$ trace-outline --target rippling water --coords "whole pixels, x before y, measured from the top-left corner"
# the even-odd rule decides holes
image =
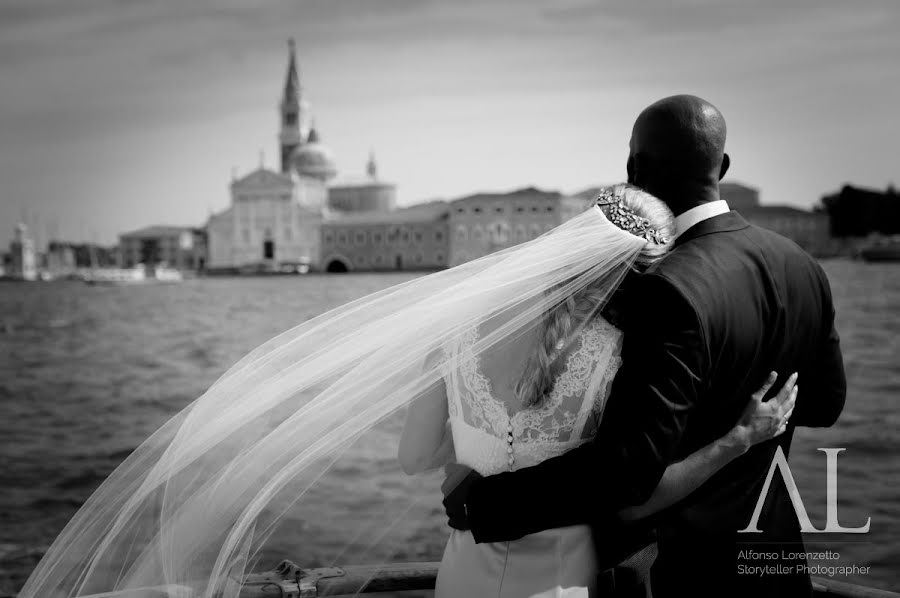
[[[16,591],[41,554],[91,492],[149,434],[208,387],[230,365],[264,340],[329,308],[412,277],[402,274],[186,280],[183,284],[137,287],[95,287],[73,283],[0,284],[0,590]],[[799,429],[789,460],[813,524],[823,525],[825,501],[825,456],[816,447],[846,447],[840,458],[840,520],[844,526],[855,526],[872,517],[869,535],[807,535],[808,546],[840,552],[840,564],[870,566],[869,573],[849,580],[896,590],[900,584],[900,481],[896,464],[900,449],[900,391],[900,266],[836,261],[825,263],[833,286],[850,387],[847,406],[837,426],[827,430]],[[408,481],[386,477],[370,490],[389,507],[361,504],[339,488],[368,483],[366,473],[377,470],[394,457],[391,442],[368,446],[352,466],[338,467],[319,499],[321,514],[330,529],[343,525],[343,533],[327,535],[311,521],[298,522],[298,532],[286,535],[278,549],[301,564],[353,563],[377,537],[378,528],[359,526],[403,517],[403,507],[389,508],[410,493]],[[446,534],[439,502],[425,505],[429,524],[406,534],[399,556],[413,560],[438,558]],[[359,552],[346,551],[349,539]]]

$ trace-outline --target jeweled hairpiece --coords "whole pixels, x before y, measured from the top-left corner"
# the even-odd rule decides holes
[[[596,205],[602,209],[608,220],[623,230],[656,244],[663,245],[667,244],[668,239],[650,225],[650,221],[638,215],[625,204],[621,196],[616,194],[614,190],[608,189],[603,191],[596,201]]]

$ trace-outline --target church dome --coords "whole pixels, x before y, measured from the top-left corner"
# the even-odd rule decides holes
[[[291,163],[298,174],[324,181],[332,179],[337,173],[335,162],[331,150],[321,142],[315,128],[311,128],[307,141],[296,148],[292,154]]]

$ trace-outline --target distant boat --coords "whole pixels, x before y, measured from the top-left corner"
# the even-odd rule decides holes
[[[894,237],[873,243],[860,250],[860,257],[864,260],[870,262],[900,262],[900,237]]]
[[[279,268],[279,273],[284,274],[307,274],[309,271],[309,265],[305,263],[297,263],[295,264],[282,264]]]
[[[276,264],[275,263],[263,262],[243,265],[237,268],[237,273],[241,275],[290,275],[307,274],[310,270],[309,262],[302,261],[295,262]]]
[[[132,268],[92,268],[81,273],[81,279],[88,284],[105,285],[124,285],[158,283],[174,283],[183,281],[183,276],[180,271],[162,266],[147,267],[140,264]]]

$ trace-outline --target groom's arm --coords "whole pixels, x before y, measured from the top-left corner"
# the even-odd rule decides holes
[[[537,531],[581,523],[614,513],[626,506],[642,504],[649,498],[674,454],[690,414],[703,392],[701,387],[709,361],[703,332],[695,310],[669,282],[657,275],[646,274],[638,278],[629,295],[629,321],[624,338],[622,367],[616,376],[600,429],[592,442],[533,467],[476,480],[470,484],[465,501],[468,524],[477,542],[512,540]]]
[[[793,426],[826,427],[833,425],[837,420],[844,407],[846,396],[846,380],[839,335],[835,326],[835,312],[829,282],[825,273],[818,264],[813,264],[820,288],[821,311],[823,316],[822,330],[826,332],[810,366],[801,371],[799,380],[806,400],[799,401],[790,419]]]

